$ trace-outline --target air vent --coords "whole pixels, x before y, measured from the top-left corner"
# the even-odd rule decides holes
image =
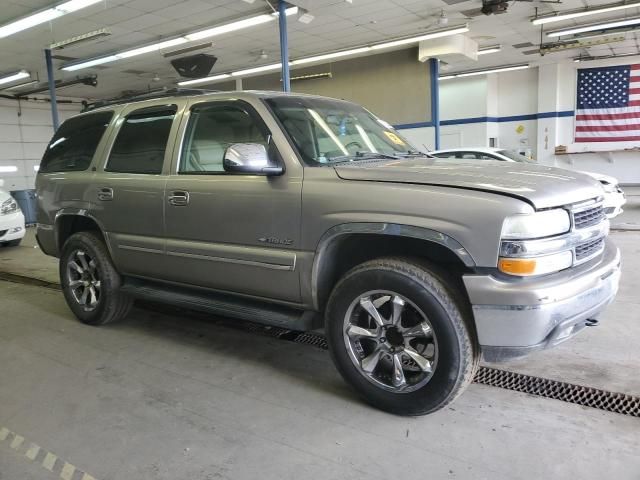
[[[525,43],[514,44],[513,47],[516,48],[520,49],[523,48],[530,47],[534,46],[534,44],[530,42],[523,42]]]
[[[67,62],[72,61],[74,61],[78,59],[77,57],[65,56],[66,55],[53,54],[51,57],[54,59],[63,61]]]

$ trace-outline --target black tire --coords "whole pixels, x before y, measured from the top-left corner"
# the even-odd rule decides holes
[[[464,316],[470,316],[468,301],[436,267],[417,261],[401,258],[381,258],[364,263],[347,272],[335,287],[328,301],[326,312],[326,331],[330,352],[337,369],[346,381],[371,405],[388,412],[401,415],[423,415],[439,410],[457,398],[473,379],[479,360],[479,349],[471,326],[472,318],[465,322]],[[437,362],[426,384],[417,383],[414,391],[389,391],[367,378],[362,366],[357,367],[347,345],[345,316],[354,309],[353,304],[366,293],[378,290],[395,292],[408,300],[424,314],[430,324],[437,343]]]
[[[62,288],[66,300],[69,307],[80,321],[87,324],[96,326],[111,323],[123,319],[129,312],[133,303],[132,299],[120,291],[121,278],[113,264],[105,244],[100,236],[93,232],[87,231],[73,234],[64,244],[60,258],[59,271]],[[99,282],[100,291],[95,305],[82,305],[70,285],[74,272],[70,273],[70,262],[74,261],[78,252],[83,252],[95,262],[93,270],[95,277]]]
[[[2,245],[2,246],[7,247],[15,247],[19,246],[22,240],[23,239],[15,239],[17,240],[12,240],[7,242],[3,242]]]

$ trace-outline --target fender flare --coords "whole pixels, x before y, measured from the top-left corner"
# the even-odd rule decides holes
[[[451,236],[435,230],[423,227],[390,223],[347,223],[334,226],[325,232],[318,243],[312,267],[311,290],[313,305],[316,310],[320,310],[320,302],[319,297],[321,266],[332,242],[342,235],[355,234],[372,234],[411,238],[428,241],[444,246],[460,259],[464,265],[470,268],[474,268],[476,264],[473,258],[461,244]]]

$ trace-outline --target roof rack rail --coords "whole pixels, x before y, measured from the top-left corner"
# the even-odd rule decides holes
[[[218,90],[196,89],[192,89],[172,88],[148,92],[141,94],[125,95],[109,99],[95,101],[97,102],[86,103],[82,111],[85,112],[97,109],[102,107],[146,100],[168,97],[180,96],[199,95],[216,92]]]

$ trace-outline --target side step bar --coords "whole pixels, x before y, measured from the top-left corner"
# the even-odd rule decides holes
[[[183,308],[209,313],[221,316],[235,318],[288,329],[302,331],[308,331],[318,327],[318,314],[314,312],[301,310],[221,293],[195,288],[191,288],[149,281],[131,277],[125,277],[121,290],[132,297],[162,303],[166,303]]]

